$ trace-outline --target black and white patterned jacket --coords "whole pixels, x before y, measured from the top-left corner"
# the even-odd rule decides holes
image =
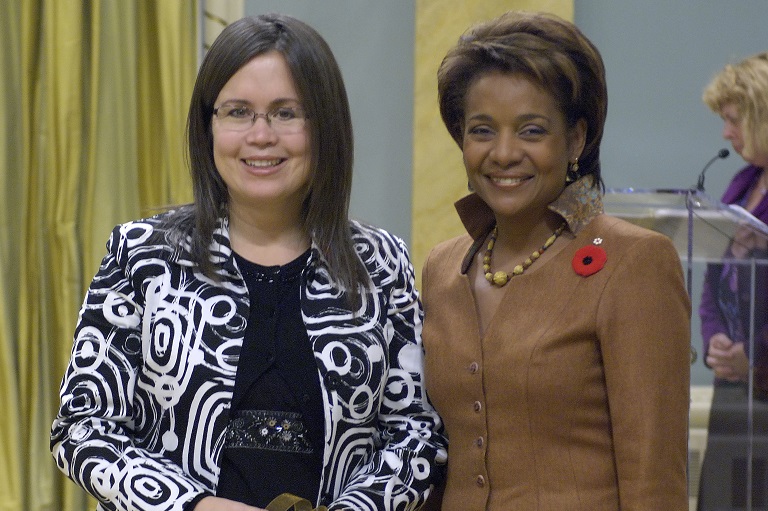
[[[107,245],[108,251],[85,297],[75,334],[71,360],[61,384],[61,409],[52,427],[51,449],[60,470],[100,501],[99,510],[179,510],[198,493],[215,491],[239,355],[249,313],[249,292],[232,256],[226,219],[219,220],[211,253],[219,271],[220,283],[203,276],[184,248],[157,241],[165,238],[159,230],[161,216],[116,226]],[[315,354],[325,406],[324,468],[318,501],[335,509],[372,510],[414,510],[423,502],[447,454],[441,421],[424,395],[421,344],[422,312],[406,247],[401,240],[383,230],[351,221],[354,243],[374,285],[355,314],[344,305],[343,290],[330,278],[319,250],[313,245],[309,263],[302,276],[302,313]]]

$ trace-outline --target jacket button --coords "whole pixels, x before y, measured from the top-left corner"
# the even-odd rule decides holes
[[[474,411],[476,412],[480,412],[482,409],[482,404],[480,401],[476,401],[474,404]]]
[[[478,372],[479,368],[479,366],[477,362],[472,362],[469,367],[469,370],[471,374],[475,374]]]
[[[478,487],[484,487],[485,485],[485,479],[483,475],[478,475],[476,479],[476,483]]]
[[[478,448],[482,448],[484,444],[484,438],[481,436],[475,440],[475,443]]]
[[[326,385],[329,390],[333,390],[337,389],[340,385],[341,381],[341,377],[335,372],[329,372],[325,378]]]

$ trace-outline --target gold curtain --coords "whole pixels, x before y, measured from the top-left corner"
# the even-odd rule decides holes
[[[114,224],[153,213],[163,206],[191,201],[191,191],[183,149],[186,112],[197,66],[197,4],[188,0],[145,0],[133,2],[99,0],[7,0],[0,2],[0,166],[0,384],[0,511],[77,511],[95,508],[83,491],[64,478],[56,468],[48,448],[49,430],[58,406],[58,386],[69,357],[77,315],[85,291],[105,251],[104,244]]]

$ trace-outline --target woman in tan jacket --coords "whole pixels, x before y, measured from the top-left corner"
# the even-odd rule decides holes
[[[423,270],[424,330],[427,387],[431,400],[444,420],[449,438],[449,461],[442,510],[541,511],[682,511],[688,509],[686,474],[690,355],[690,306],[678,254],[667,237],[603,214],[599,153],[607,102],[604,68],[598,51],[573,24],[551,15],[512,12],[470,29],[444,59],[438,74],[440,109],[446,127],[462,150],[471,193],[455,204],[468,233],[440,244],[431,253]]]

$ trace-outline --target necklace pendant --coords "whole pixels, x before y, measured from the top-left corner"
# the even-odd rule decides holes
[[[498,232],[498,228],[496,226],[491,233],[485,254],[484,254],[482,267],[485,279],[493,286],[502,287],[507,284],[512,277],[523,274],[527,268],[533,264],[541,255],[545,251],[552,245],[565,228],[567,224],[564,222],[546,241],[542,247],[535,251],[521,264],[516,265],[510,274],[503,271],[492,272],[491,267],[491,261],[493,250]]]
[[[507,273],[502,271],[497,271],[492,277],[492,283],[495,285],[500,287],[505,285],[509,281],[509,277]]]

